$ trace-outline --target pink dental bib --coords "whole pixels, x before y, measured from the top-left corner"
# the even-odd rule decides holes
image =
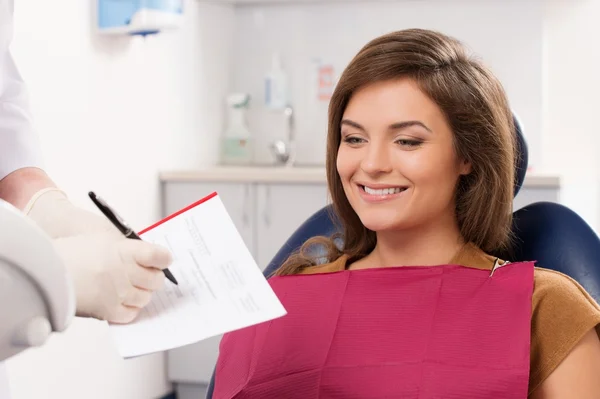
[[[213,399],[243,398],[322,399],[345,398],[398,398],[515,399],[527,397],[530,361],[530,337],[534,264],[530,262],[508,264],[498,269],[490,277],[490,271],[454,265],[427,267],[400,267],[347,271],[319,274],[272,277],[269,282],[289,313],[284,317],[227,334],[222,339],[216,372]]]

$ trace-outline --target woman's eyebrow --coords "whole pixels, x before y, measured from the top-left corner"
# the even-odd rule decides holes
[[[414,126],[419,126],[423,128],[429,132],[432,132],[432,130],[426,126],[423,122],[416,120],[412,120],[408,121],[405,121],[392,124],[388,127],[392,130],[398,130],[403,129]]]
[[[363,131],[365,131],[365,129],[363,126],[356,122],[352,121],[348,119],[344,119],[339,123],[342,125],[348,125]]]
[[[433,131],[422,122],[417,120],[410,120],[406,121],[394,123],[389,126],[389,130],[399,130],[414,126],[419,126],[423,128],[429,132]],[[348,119],[344,119],[339,123],[342,125],[348,125],[362,131],[367,131],[364,127],[358,123]]]

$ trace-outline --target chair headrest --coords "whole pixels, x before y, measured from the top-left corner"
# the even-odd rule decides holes
[[[516,140],[517,148],[516,158],[517,158],[515,174],[515,179],[514,196],[516,196],[520,190],[523,184],[527,170],[528,166],[528,149],[527,144],[524,137],[521,124],[519,121],[517,116],[513,112],[513,118],[515,129]]]

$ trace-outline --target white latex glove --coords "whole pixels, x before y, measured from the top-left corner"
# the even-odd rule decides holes
[[[165,277],[161,270],[170,265],[171,259],[170,253],[161,247],[142,241],[115,237],[112,233],[102,232],[98,233],[83,234],[54,239],[55,247],[62,258],[74,281],[78,316],[91,317],[115,323],[127,323],[135,319],[141,310],[150,302],[153,291],[160,289],[164,285]]]
[[[161,270],[169,266],[173,260],[170,253],[165,247],[137,240],[127,239],[102,215],[98,215],[75,206],[71,203],[63,192],[57,189],[45,189],[34,195],[23,211],[55,240],[55,245],[74,281],[77,303],[77,316],[92,317],[115,323],[126,323],[132,321],[146,304],[150,301],[152,292],[161,288],[166,278]]]
[[[96,214],[83,209],[72,204],[62,190],[54,188],[48,188],[35,193],[22,211],[36,222],[51,238],[56,238],[101,231],[110,231],[116,234],[121,234],[111,223],[107,218],[102,215]]]

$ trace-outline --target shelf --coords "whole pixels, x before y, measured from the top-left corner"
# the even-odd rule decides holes
[[[161,171],[159,179],[163,182],[197,182],[201,181],[222,182],[271,183],[295,183],[326,184],[326,171],[324,165],[300,165],[292,167],[277,166],[273,165],[268,166],[254,165],[252,166],[217,166],[194,170],[183,170]],[[533,173],[529,172],[526,176],[523,187],[530,188],[547,188],[560,189],[560,180],[559,176]]]

